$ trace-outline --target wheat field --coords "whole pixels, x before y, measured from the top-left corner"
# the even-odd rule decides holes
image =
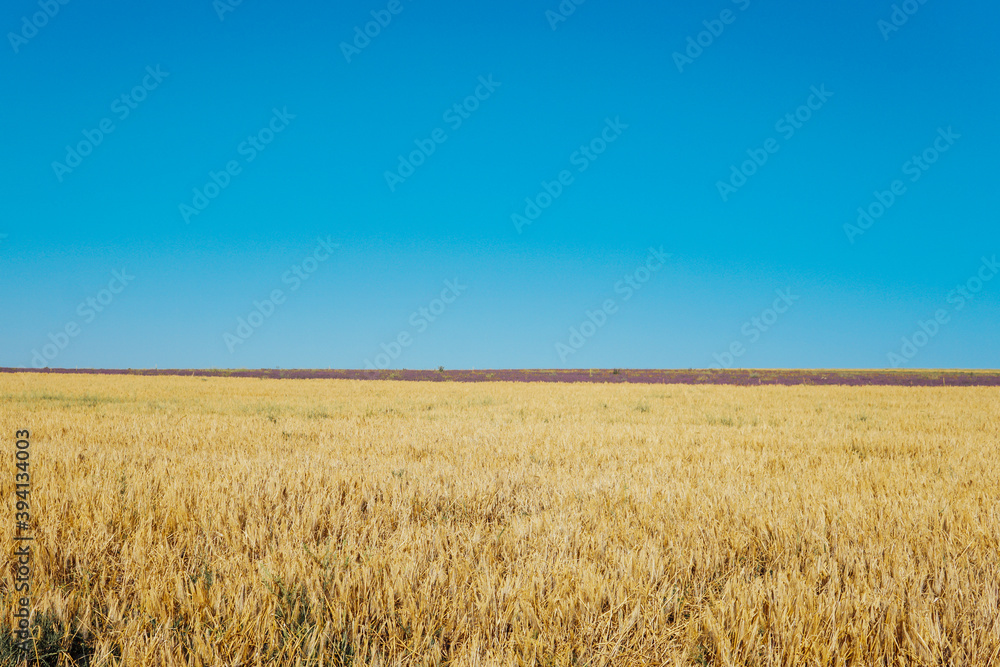
[[[1000,665],[1000,391],[991,388],[763,387],[603,384],[454,383],[0,374],[3,487],[3,660],[17,664],[8,639],[14,610],[14,431],[30,429],[34,557],[31,606],[38,650],[69,664],[144,666],[365,665]]]

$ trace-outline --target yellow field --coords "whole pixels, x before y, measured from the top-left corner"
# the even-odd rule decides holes
[[[36,537],[32,598],[37,635],[46,611],[103,665],[676,665],[1000,664],[1000,390],[985,388],[722,387],[658,385],[479,384],[24,375],[0,375],[2,453],[3,627],[9,636],[14,580],[14,432],[31,430],[32,520]]]

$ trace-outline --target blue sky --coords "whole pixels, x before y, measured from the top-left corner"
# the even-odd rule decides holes
[[[336,3],[245,1],[235,7],[208,0],[174,6],[146,3],[12,0],[0,12],[5,149],[0,154],[0,295],[0,365],[68,367],[497,368],[526,367],[995,368],[1000,366],[1000,283],[992,260],[1000,251],[997,210],[1000,8],[993,2],[869,2],[779,4],[750,0],[676,3],[537,0],[477,3],[367,0]],[[858,228],[859,207],[879,215]]]

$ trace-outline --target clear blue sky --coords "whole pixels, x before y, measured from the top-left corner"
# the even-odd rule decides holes
[[[557,0],[277,2],[271,1],[159,3],[11,0],[0,11],[4,138],[0,161],[0,300],[0,366],[131,367],[507,368],[512,367],[999,367],[1000,277],[988,261],[1000,252],[998,158],[1000,154],[999,7],[992,1],[912,3],[893,18],[893,2],[786,3],[716,0],[676,3],[588,0],[578,6]],[[888,205],[881,216],[857,228],[859,206],[879,214],[877,191]]]

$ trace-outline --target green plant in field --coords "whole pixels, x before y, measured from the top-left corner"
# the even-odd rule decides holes
[[[0,667],[19,667],[25,664],[25,656],[31,659],[27,664],[33,667],[56,667],[60,665],[74,664],[80,667],[88,667],[91,663],[94,651],[92,638],[88,639],[79,631],[68,631],[63,622],[54,615],[47,612],[35,615],[32,621],[31,651],[26,655],[13,637],[13,629],[5,623],[0,625]],[[71,658],[72,664],[65,661]]]

